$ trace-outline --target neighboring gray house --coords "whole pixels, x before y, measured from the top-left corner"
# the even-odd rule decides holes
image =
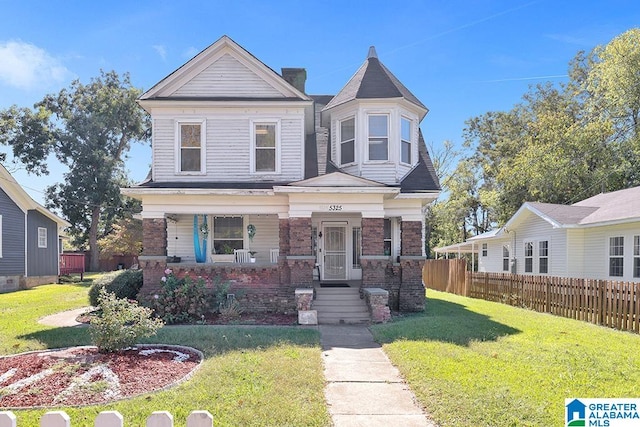
[[[21,288],[26,288],[46,283],[56,283],[59,270],[60,231],[71,224],[46,209],[31,198],[4,167],[0,164],[0,292],[12,291]]]
[[[571,205],[565,205],[531,202],[524,203],[502,228],[472,238],[461,244],[435,249],[441,253],[472,252],[478,256],[478,271],[483,272],[511,272],[519,274],[545,275],[564,277],[603,279],[626,281],[640,281],[640,186],[622,190],[600,194]]]

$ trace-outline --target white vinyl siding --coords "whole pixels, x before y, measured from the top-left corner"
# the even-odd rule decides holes
[[[47,228],[42,227],[38,227],[37,230],[37,244],[38,248],[47,248]]]
[[[247,97],[251,98],[262,97],[275,98],[284,95],[266,82],[253,71],[229,54],[225,54],[172,94],[172,96],[185,97],[234,97]]]
[[[175,140],[174,117],[164,117],[158,114],[154,120],[153,137],[153,179],[157,182],[186,181],[191,182],[207,181],[228,182],[254,182],[257,178],[252,173],[252,122],[273,121],[275,117],[279,117],[279,172],[268,174],[268,179],[282,181],[296,181],[304,178],[303,160],[304,156],[304,118],[300,109],[297,114],[287,113],[287,110],[279,109],[274,110],[266,109],[254,110],[251,115],[243,109],[219,109],[208,111],[203,109],[200,113],[206,113],[206,155],[203,173],[190,175],[177,173],[175,166]],[[177,121],[184,120],[178,116]]]
[[[633,278],[633,247],[634,236],[638,234],[638,230],[640,226],[637,222],[632,224],[617,225],[588,228],[584,230],[584,277],[599,279],[632,280],[638,281]],[[624,237],[623,273],[623,277],[615,277],[609,276],[610,250],[610,237]]]

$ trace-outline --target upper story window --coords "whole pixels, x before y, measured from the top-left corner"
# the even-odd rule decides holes
[[[278,122],[253,122],[253,140],[252,173],[275,173],[279,172],[279,129]]]
[[[176,156],[179,160],[177,166],[177,173],[202,173],[204,170],[204,143],[205,139],[204,124],[204,120],[200,121],[189,121],[179,122],[177,126],[178,155]]]
[[[408,119],[402,116],[401,121],[401,139],[400,156],[401,162],[408,164],[412,164],[412,159],[411,155],[412,151],[412,142],[411,144],[412,136],[412,122]]]
[[[352,163],[355,161],[355,118],[351,117],[340,122],[340,163],[341,165]]]
[[[38,230],[38,248],[47,248],[47,229],[43,227],[38,227],[37,232]]]
[[[617,236],[609,238],[609,276],[616,277],[622,277],[624,270],[624,236]]]
[[[368,116],[368,160],[388,160],[389,130],[389,116],[385,114],[372,114]]]

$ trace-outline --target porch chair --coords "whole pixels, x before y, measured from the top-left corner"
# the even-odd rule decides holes
[[[234,252],[234,261],[237,263],[249,263],[250,261],[250,254],[248,249],[235,249]]]
[[[278,262],[279,252],[279,248],[274,248],[276,249],[270,249],[270,262],[275,264],[276,263]]]

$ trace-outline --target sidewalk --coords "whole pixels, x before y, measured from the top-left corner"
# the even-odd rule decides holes
[[[65,327],[82,325],[82,323],[76,321],[76,318],[80,315],[89,311],[93,309],[93,307],[82,307],[82,308],[71,310],[66,311],[43,317],[38,320],[38,323],[45,325],[59,327]]]
[[[397,369],[393,366],[380,346],[373,341],[373,337],[366,326],[320,325],[321,341],[323,352],[324,372],[327,383],[325,390],[325,396],[335,427],[388,427],[392,426],[413,427],[432,427],[436,426],[421,409],[412,393],[402,379]]]

